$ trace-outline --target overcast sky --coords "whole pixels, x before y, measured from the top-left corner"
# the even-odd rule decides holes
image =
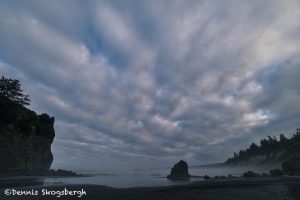
[[[92,1],[26,0],[0,0],[0,71],[2,75],[21,80],[23,89],[31,98],[30,108],[39,113],[47,113],[56,118],[55,125],[56,136],[52,148],[54,156],[53,168],[96,170],[113,170],[170,166],[181,159],[186,159],[190,165],[223,162],[236,151],[247,147],[253,141],[258,142],[263,137],[285,133],[290,136],[300,125],[300,2],[295,0],[195,0],[170,1],[156,0],[141,1],[135,0]]]

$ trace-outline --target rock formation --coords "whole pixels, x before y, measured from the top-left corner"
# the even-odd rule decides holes
[[[248,171],[244,173],[243,176],[244,177],[251,177],[249,178],[255,177],[259,177],[260,175],[252,171]]]
[[[0,103],[0,172],[2,173],[16,171],[48,171],[53,161],[53,156],[51,150],[51,145],[55,136],[54,127],[54,118],[50,117],[46,114],[37,115],[36,113],[21,105],[18,105],[11,102],[4,98],[0,98]]]
[[[171,170],[170,176],[169,174],[167,177],[168,178],[186,178],[190,177],[190,175],[188,171],[188,166],[186,162],[182,160],[180,161],[174,165],[174,166]]]

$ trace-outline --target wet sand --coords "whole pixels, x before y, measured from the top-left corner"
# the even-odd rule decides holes
[[[0,199],[8,200],[11,199],[29,199],[27,200],[43,199],[47,200],[52,199],[68,199],[109,200],[195,200],[199,199],[204,200],[280,200],[300,200],[300,177],[287,177],[271,178],[248,178],[208,180],[187,185],[162,187],[142,187],[122,189],[117,189],[109,187],[96,185],[69,185],[47,186],[17,187],[13,189],[20,191],[37,191],[39,195],[5,195],[5,189],[0,189]],[[54,195],[42,195],[42,189],[49,191],[62,191],[66,190],[71,191],[85,191],[86,195],[71,195],[58,197]]]

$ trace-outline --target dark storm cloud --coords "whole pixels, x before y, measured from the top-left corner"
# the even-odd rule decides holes
[[[88,169],[110,169],[112,165],[117,168],[155,165],[159,160],[159,165],[169,165],[179,159],[186,159],[194,164],[223,161],[232,153],[269,134],[290,133],[299,125],[299,66],[300,40],[298,20],[300,16],[299,4],[295,1],[157,1],[30,1],[0,1],[0,67],[1,73],[21,80],[26,92],[30,94],[32,101],[31,108],[40,112],[46,112],[56,117],[56,137],[53,147],[55,158],[54,167],[59,167],[83,169],[88,165]]]

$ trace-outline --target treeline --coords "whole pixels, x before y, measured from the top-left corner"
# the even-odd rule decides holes
[[[234,153],[234,157],[228,159],[225,163],[228,164],[233,164],[248,160],[255,156],[265,156],[266,160],[271,157],[275,155],[279,152],[286,151],[285,154],[290,153],[296,153],[295,151],[299,151],[298,154],[300,151],[300,129],[297,129],[297,131],[289,140],[284,134],[280,134],[279,139],[277,139],[274,135],[273,137],[269,136],[268,137],[268,138],[263,139],[260,141],[260,145],[253,143],[245,150],[240,150],[239,153]],[[294,152],[286,152],[288,151],[292,151]]]
[[[26,108],[25,105],[29,105],[30,102],[29,95],[23,94],[23,90],[21,88],[20,80],[8,78],[2,76],[0,80],[0,130],[8,124],[12,125],[16,127],[24,132],[29,132],[31,128],[30,122],[35,120],[36,116],[36,113]]]
[[[37,115],[35,112],[25,107],[26,105],[30,105],[30,100],[29,95],[24,94],[21,88],[21,84],[19,80],[15,79],[9,78],[2,76],[0,79],[0,135],[8,129],[12,129],[13,126],[16,133],[21,133],[25,136],[29,135],[32,131],[38,127],[45,126],[45,124],[52,126],[54,122],[54,118],[52,118],[46,114]],[[51,135],[44,137],[51,137],[49,138],[55,137]],[[37,133],[41,135],[44,133]]]

